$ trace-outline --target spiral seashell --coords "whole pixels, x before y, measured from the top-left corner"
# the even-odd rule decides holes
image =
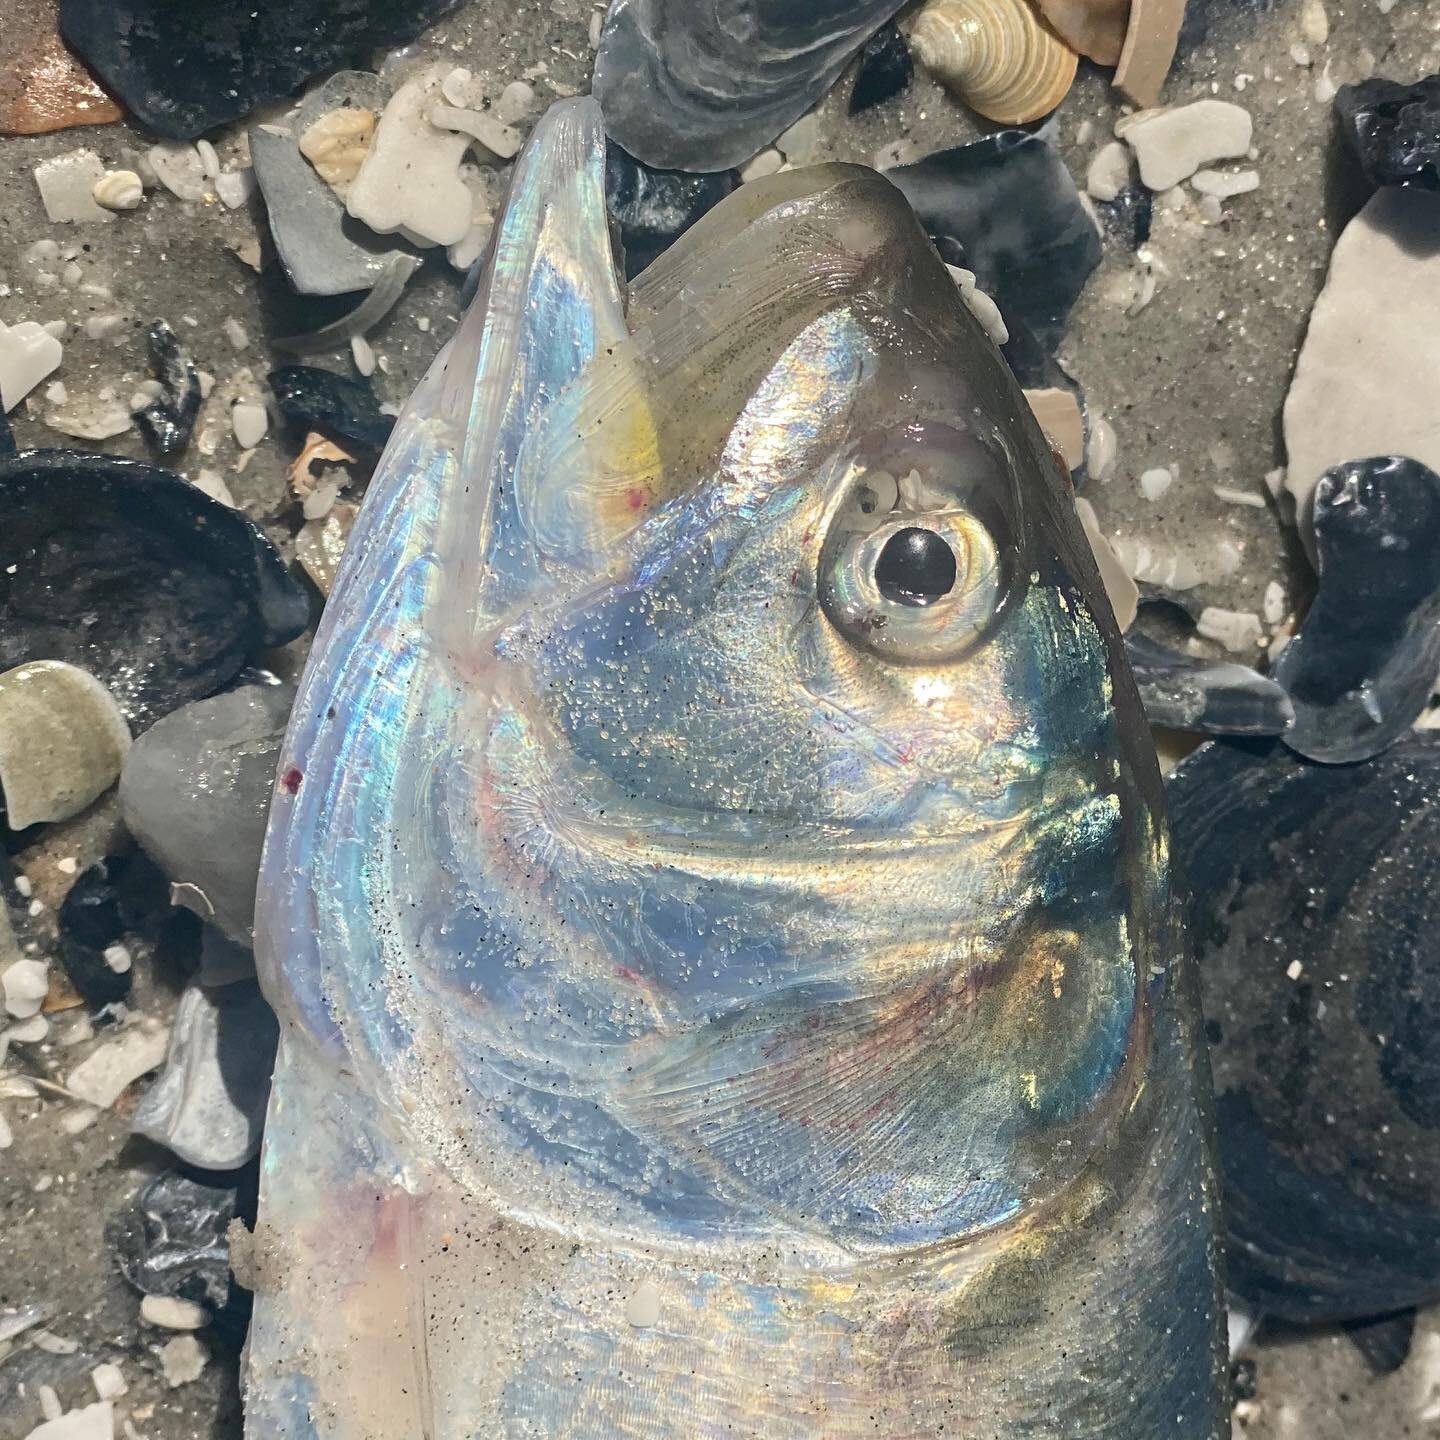
[[[1053,33],[1027,0],[931,0],[917,17],[911,35],[912,48],[924,66],[971,107],[986,117],[1007,124],[1019,124],[1040,118],[1058,106],[1074,81],[1079,57]]]
[[[131,741],[128,726],[109,690],[89,672],[61,661],[32,661],[0,674],[0,787],[5,798],[7,824],[15,831],[40,822],[65,820],[78,813],[115,783]]]

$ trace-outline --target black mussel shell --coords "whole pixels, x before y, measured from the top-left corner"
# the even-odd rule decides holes
[[[64,450],[25,451],[0,462],[0,670],[38,659],[64,660],[89,671],[107,685],[135,732],[184,702],[212,694],[236,675],[253,651],[294,639],[309,623],[310,600],[264,535],[243,514],[215,501],[173,472],[126,459]]]
[[[1338,767],[1306,762],[1278,742],[1210,742],[1181,763],[1167,784],[1175,862],[1188,887],[1215,1091],[1230,1286],[1251,1308],[1295,1322],[1329,1322],[1385,1315],[1440,1299],[1440,903],[1440,735],[1415,731],[1369,761]]]
[[[1369,181],[1376,186],[1409,184],[1440,191],[1440,75],[1429,75],[1410,85],[1378,78],[1340,87],[1334,101],[1341,129]]]
[[[1281,734],[1293,720],[1293,709],[1282,687],[1251,668],[1237,663],[1210,660],[1178,652],[1132,629],[1125,637],[1127,653],[1149,723],[1199,734],[1264,736]]]

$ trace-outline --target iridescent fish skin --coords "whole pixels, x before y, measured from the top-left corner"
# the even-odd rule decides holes
[[[281,761],[257,911],[258,962],[285,1026],[266,1139],[247,1406],[252,1438],[670,1440],[1045,1436],[1204,1440],[1227,1434],[1206,1090],[1190,977],[1170,905],[1159,777],[1123,651],[1062,478],[1017,388],[896,190],[862,167],[818,166],[743,186],[621,293],[607,241],[599,115],[585,99],[553,108],[523,154],[477,299],[402,418],[371,486],[315,645]]]

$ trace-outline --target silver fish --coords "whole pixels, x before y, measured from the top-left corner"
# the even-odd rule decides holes
[[[869,169],[835,165],[784,173],[736,190],[625,290],[608,244],[600,115],[588,98],[553,107],[522,154],[475,302],[401,418],[371,486],[315,645],[280,761],[257,907],[257,960],[284,1027],[264,1149],[246,1434],[343,1440],[1018,1437],[1209,1440],[1227,1433],[1208,1122],[1192,983],[1170,907],[1158,772],[1114,623],[1062,478],[1003,360],[969,313],[898,190]]]

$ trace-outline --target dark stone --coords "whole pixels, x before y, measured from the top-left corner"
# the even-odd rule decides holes
[[[1411,1308],[1395,1314],[1377,1319],[1345,1322],[1342,1328],[1347,1337],[1366,1360],[1372,1371],[1377,1374],[1390,1374],[1401,1368],[1409,1356],[1417,1317],[1415,1309]]]
[[[1418,461],[1393,456],[1349,461],[1322,475],[1312,504],[1318,578],[1317,593],[1300,629],[1278,657],[1274,674],[1292,697],[1296,718],[1285,742],[1304,756],[1334,764],[1372,757],[1409,729],[1428,703],[1440,665],[1440,477]]]
[[[1413,731],[1370,760],[1342,766],[1308,763],[1279,742],[1210,742],[1181,763],[1166,785],[1174,860],[1191,889],[1190,911],[1214,1076],[1229,1285],[1249,1309],[1301,1324],[1376,1317],[1440,1299],[1440,997],[1440,734]]]
[[[170,138],[191,139],[266,102],[292,95],[313,75],[347,64],[368,65],[374,51],[401,45],[459,5],[461,0],[289,0],[283,4],[258,4],[246,0],[60,0],[60,28],[65,39],[146,129]]]
[[[234,677],[254,651],[293,640],[309,623],[310,600],[264,535],[242,514],[209,498],[175,473],[131,460],[64,450],[25,451],[0,462],[0,670],[34,659],[61,659],[87,669],[109,687],[135,732],[189,700],[212,694]]]
[[[881,27],[862,47],[857,74],[850,96],[848,110],[853,115],[888,100],[910,85],[914,71],[913,61],[902,33],[892,21]]]
[[[1195,733],[1263,736],[1280,734],[1293,722],[1294,710],[1282,687],[1251,668],[1237,663],[1210,660],[1178,652],[1134,630],[1125,636],[1127,653],[1149,723]]]
[[[294,693],[290,686],[246,684],[181,708],[164,717],[135,741],[125,761],[119,784],[119,799],[125,826],[171,881],[194,888],[187,903],[231,940],[248,946],[252,939],[257,881],[266,822],[281,744]]]
[[[1107,233],[1133,250],[1148,242],[1151,231],[1153,208],[1152,193],[1143,186],[1133,185],[1126,188],[1113,201],[1096,201],[1095,206]]]
[[[188,442],[202,399],[197,369],[170,326],[163,321],[157,321],[149,328],[148,339],[152,370],[164,388],[162,395],[135,415],[136,424],[152,447],[160,454],[167,455],[183,449]]]
[[[729,0],[723,5],[686,0],[615,0],[606,15],[592,78],[592,91],[602,108],[607,133],[631,154],[654,166],[704,172],[718,171],[740,166],[806,112],[833,84],[864,42],[902,7],[903,0]]]
[[[214,1308],[224,1307],[230,1291],[227,1227],[236,1214],[237,1188],[200,1183],[177,1171],[166,1171],[144,1186],[131,1205],[113,1215],[106,1224],[106,1236],[124,1278],[142,1294],[176,1296]]]
[[[268,383],[286,420],[302,431],[314,430],[367,451],[382,449],[395,423],[394,417],[383,414],[370,383],[338,375],[330,371],[311,366],[291,365],[269,372]]]
[[[90,1006],[99,1007],[125,998],[131,989],[132,971],[114,972],[103,956],[107,947],[120,943],[135,951],[137,939],[146,947],[153,944],[171,913],[168,881],[146,856],[138,853],[110,856],[79,875],[59,908],[58,917],[62,963],[73,985]]]
[[[16,453],[17,448],[10,425],[4,411],[0,409],[0,460]]]
[[[1413,185],[1440,191],[1440,75],[1430,75],[1409,86],[1378,78],[1339,88],[1334,105],[1344,134],[1368,179],[1376,186]]]
[[[1102,254],[1101,236],[1062,160],[1050,142],[1021,130],[1005,130],[883,173],[904,192],[945,262],[974,271],[979,287],[995,301],[1009,329],[1023,324],[1046,352],[1054,354],[1071,308]]]
[[[633,278],[697,220],[740,184],[739,171],[729,170],[708,174],[656,169],[641,163],[612,141],[606,148],[606,205],[612,220],[620,229],[627,278]]]

